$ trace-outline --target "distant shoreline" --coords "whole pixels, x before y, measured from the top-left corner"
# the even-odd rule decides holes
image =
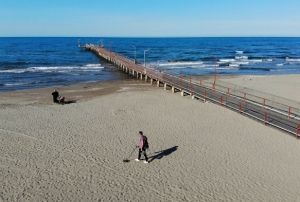
[[[123,38],[127,39],[140,38],[145,39],[158,38],[162,39],[169,38],[173,39],[180,38],[300,38],[300,36],[57,36],[53,35],[55,36],[0,36],[0,38]]]
[[[143,88],[150,89],[156,86],[152,86],[148,83],[132,78],[125,79],[106,81],[102,81],[87,83],[82,83],[60,86],[53,86],[20,90],[0,92],[1,97],[23,97],[33,101],[37,101],[35,97],[37,95],[41,96],[41,103],[51,103],[51,101],[48,97],[54,89],[58,89],[65,97],[74,98],[77,96],[87,99],[116,92],[126,86],[134,86],[143,89]],[[270,94],[291,99],[299,102],[300,97],[296,92],[300,92],[300,74],[289,74],[285,75],[217,75],[216,82],[218,85],[218,81],[224,81],[231,84],[239,86],[241,88],[246,87],[254,90],[263,91]],[[192,81],[196,83],[202,81],[208,81],[212,84],[215,77],[213,76],[192,76]],[[191,77],[182,77],[185,79],[189,79]]]
[[[62,89],[67,88],[74,88],[86,86],[111,85],[110,84],[112,85],[117,84],[115,85],[130,83],[144,83],[143,81],[141,82],[135,78],[130,78],[127,74],[127,78],[125,74],[123,79],[104,80],[85,82],[80,82],[71,84],[61,85],[55,85],[51,86],[39,87],[23,89],[19,89],[8,91],[0,91],[0,94],[12,93],[27,92],[46,89],[51,89],[58,88]],[[245,78],[274,77],[284,77],[295,76],[295,77],[299,76],[300,79],[300,74],[289,74],[267,75],[225,75],[217,74],[216,76],[216,80],[222,80],[230,82],[230,79],[241,78],[241,79]],[[213,82],[215,78],[215,75],[182,75],[182,78],[189,80],[191,77],[194,83],[195,82],[202,80],[203,81],[208,81]]]

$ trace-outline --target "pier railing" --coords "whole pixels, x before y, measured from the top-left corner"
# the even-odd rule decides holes
[[[286,113],[289,116],[296,116],[300,117],[300,103],[295,101],[268,93],[243,87],[226,82],[222,81],[218,81],[217,84],[217,88],[224,91],[232,90],[230,91],[235,95],[241,97],[247,96],[247,99],[260,103],[265,106],[274,108]]]
[[[158,87],[161,82],[167,89],[167,86],[172,87],[172,90],[177,90],[182,92],[182,94],[188,94],[197,99],[208,100],[212,102],[231,109],[252,118],[290,133],[300,137],[300,103],[288,99],[251,89],[245,88],[219,80],[217,82],[209,80],[197,80],[191,77],[172,75],[147,66],[147,68],[135,63],[135,61],[120,54],[106,50],[104,48],[92,45],[86,45],[85,48],[93,52],[99,56],[114,64],[124,71],[138,77],[157,81]]]

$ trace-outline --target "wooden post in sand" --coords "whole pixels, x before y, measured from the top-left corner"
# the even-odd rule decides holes
[[[160,82],[161,81],[157,80],[157,87],[160,87]]]
[[[164,90],[167,90],[167,83],[164,83]]]
[[[176,87],[172,86],[172,93],[175,93],[175,88]]]

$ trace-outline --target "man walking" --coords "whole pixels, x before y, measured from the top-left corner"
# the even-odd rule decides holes
[[[148,158],[146,153],[146,149],[150,148],[149,147],[148,143],[147,138],[148,137],[144,136],[142,131],[139,131],[140,139],[139,138],[139,143],[137,147],[139,148],[138,158],[134,160],[136,161],[140,161],[141,160],[141,156],[142,152],[145,158],[144,163],[148,163]]]

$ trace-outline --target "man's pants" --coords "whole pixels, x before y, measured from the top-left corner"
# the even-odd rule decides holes
[[[146,161],[148,161],[148,158],[146,154],[146,150],[144,149],[139,149],[138,158],[140,160],[142,152],[144,156]]]

